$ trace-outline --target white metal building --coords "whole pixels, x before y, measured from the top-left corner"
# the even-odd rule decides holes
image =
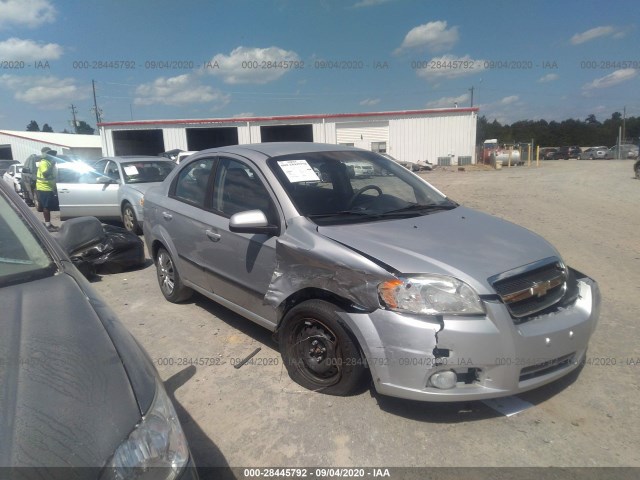
[[[16,160],[22,163],[32,154],[40,154],[42,147],[48,147],[60,154],[73,155],[87,159],[98,158],[102,157],[102,145],[100,137],[96,135],[89,135],[40,132],[0,130],[0,158]]]
[[[138,154],[153,155],[174,149],[197,150],[228,145],[280,141],[304,141],[350,145],[391,155],[399,160],[409,162],[428,161],[434,164],[467,164],[476,162],[475,153],[476,124],[478,108],[450,108],[440,109],[336,114],[184,120],[129,121],[103,123],[99,125],[104,155],[119,155]]]

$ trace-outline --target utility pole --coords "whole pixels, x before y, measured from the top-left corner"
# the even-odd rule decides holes
[[[626,133],[626,106],[624,106],[623,111],[623,121],[622,130],[621,143],[625,143]]]
[[[473,107],[474,89],[473,85],[469,90],[471,92],[470,101],[470,107]]]
[[[98,107],[97,104],[96,92],[95,87],[95,80],[92,80],[93,93],[94,105],[93,109],[95,113],[96,119],[96,128],[100,122],[101,124],[101,115],[100,117],[101,112]]]
[[[70,109],[72,113],[73,121],[73,130],[77,135],[77,122],[76,115],[77,111],[76,107],[72,104],[71,103]]]

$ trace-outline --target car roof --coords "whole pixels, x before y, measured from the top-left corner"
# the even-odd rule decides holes
[[[315,152],[340,151],[364,151],[361,149],[341,145],[307,142],[271,142],[267,143],[235,145],[204,150],[200,153],[229,153],[256,158],[256,153],[261,154],[267,157],[273,157],[285,155],[310,153]]]
[[[168,158],[164,157],[157,156],[139,155],[130,155],[126,156],[117,156],[103,157],[99,160],[109,160],[113,161],[117,163],[129,162],[142,161],[156,161],[174,163],[174,161]]]

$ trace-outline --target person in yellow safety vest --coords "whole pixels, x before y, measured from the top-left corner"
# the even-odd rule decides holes
[[[56,164],[56,156],[57,152],[52,150],[47,147],[41,149],[42,157],[37,168],[36,183],[36,193],[38,201],[43,213],[46,228],[50,231],[56,231],[60,229],[51,223],[51,211],[59,211],[59,205],[57,193],[56,180],[57,173]]]

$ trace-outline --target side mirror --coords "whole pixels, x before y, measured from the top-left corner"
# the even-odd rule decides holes
[[[262,234],[273,236],[279,233],[279,228],[275,225],[270,225],[266,216],[261,210],[251,210],[249,211],[240,212],[232,215],[229,221],[229,227],[230,231],[237,233]]]
[[[101,184],[107,184],[116,183],[116,181],[111,178],[107,176],[100,176],[96,178],[96,183]]]

